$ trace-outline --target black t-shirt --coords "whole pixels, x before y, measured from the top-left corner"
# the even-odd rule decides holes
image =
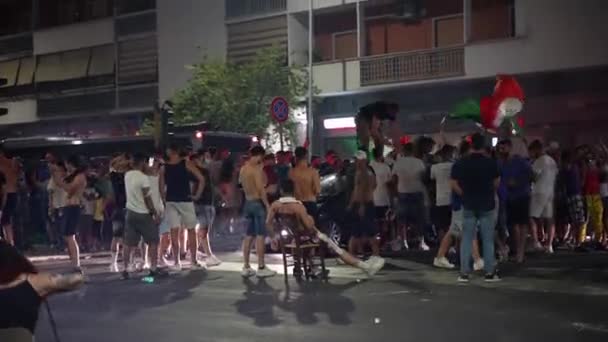
[[[205,180],[205,185],[200,199],[195,203],[198,205],[202,205],[209,206],[213,205],[214,201],[213,190],[213,186],[211,183],[211,179],[209,170],[205,168],[199,167],[198,168],[202,175]]]
[[[126,206],[126,194],[125,181],[124,179],[126,174],[117,172],[110,172],[110,179],[112,187],[114,193],[114,197],[115,203],[117,208],[124,209]]]
[[[492,211],[495,207],[495,192],[494,182],[499,176],[499,171],[496,161],[479,153],[474,153],[469,156],[457,161],[452,168],[451,178],[458,182],[463,191],[463,205],[465,210],[482,211]]]

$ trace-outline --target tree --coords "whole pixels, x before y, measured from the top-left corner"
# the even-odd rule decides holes
[[[252,134],[269,139],[269,128],[273,127],[273,122],[269,114],[269,107],[273,97],[282,96],[293,106],[307,94],[307,74],[303,68],[287,66],[287,57],[284,50],[276,47],[261,50],[250,63],[238,64],[204,60],[193,66],[193,76],[186,86],[175,94],[173,101],[175,114],[174,119],[176,125],[203,121],[207,121],[213,129]],[[294,142],[296,123],[291,119],[283,125],[286,141]]]

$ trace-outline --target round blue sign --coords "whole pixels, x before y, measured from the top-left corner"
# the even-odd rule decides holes
[[[288,119],[289,115],[289,106],[285,98],[281,97],[275,97],[271,103],[270,109],[270,113],[274,120],[280,123],[284,122]]]

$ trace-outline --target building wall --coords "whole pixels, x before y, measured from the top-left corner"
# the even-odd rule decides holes
[[[516,20],[516,33],[519,37],[511,40],[480,43],[467,46],[465,52],[465,69],[467,78],[487,77],[499,73],[522,73],[604,65],[608,63],[608,45],[606,41],[608,14],[608,1],[601,0],[572,1],[568,0],[516,0],[515,14]]]
[[[161,101],[168,99],[181,87],[185,85],[191,76],[191,72],[185,66],[202,61],[204,57],[214,60],[224,60],[226,57],[227,41],[226,26],[224,25],[225,13],[224,1],[176,0],[157,0],[157,14],[159,66],[159,97]]]

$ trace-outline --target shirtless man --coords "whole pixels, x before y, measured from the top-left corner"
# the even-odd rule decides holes
[[[328,247],[334,251],[342,261],[349,265],[360,269],[367,273],[370,277],[376,274],[384,266],[385,260],[379,257],[371,258],[365,262],[358,259],[342,249],[334,242],[316,228],[314,223],[314,219],[309,215],[303,203],[294,198],[294,182],[291,180],[285,180],[281,185],[281,198],[273,203],[269,211],[266,222],[268,227],[272,227],[275,223],[275,218],[277,214],[295,215],[301,226],[296,228],[307,232],[309,236],[315,236],[319,239],[327,243]],[[273,247],[277,246],[275,240],[273,240]],[[274,237],[274,229],[270,232]]]
[[[266,229],[265,225],[266,219],[266,212],[269,207],[265,187],[266,182],[263,167],[263,159],[265,155],[264,147],[256,146],[250,150],[250,158],[241,169],[239,177],[246,199],[244,207],[244,215],[248,222],[248,228],[243,244],[244,266],[242,272],[242,276],[246,278],[256,275],[260,278],[275,276],[276,272],[266,268],[264,257]],[[250,265],[250,257],[251,245],[254,239],[256,243],[256,253],[258,257],[258,268],[257,272],[252,269]]]
[[[10,245],[14,245],[14,234],[12,225],[12,221],[16,213],[17,201],[17,186],[19,174],[19,165],[16,159],[7,157],[4,151],[0,149],[0,171],[4,176],[6,182],[4,188],[4,204],[0,221],[3,229],[4,238]]]
[[[59,183],[58,185],[66,191],[67,195],[66,207],[64,209],[63,227],[61,232],[67,247],[71,262],[77,272],[81,272],[79,254],[79,248],[75,237],[76,235],[81,213],[81,200],[87,184],[86,176],[85,172],[86,170],[81,160],[78,156],[72,156],[68,159],[66,164],[68,175],[65,179],[58,179]]]
[[[317,197],[320,192],[320,179],[318,171],[309,166],[308,161],[308,152],[306,148],[302,147],[298,147],[295,151],[296,161],[296,166],[290,170],[289,178],[293,181],[295,189],[295,198],[303,204],[308,214],[313,217],[313,219],[317,220]]]

